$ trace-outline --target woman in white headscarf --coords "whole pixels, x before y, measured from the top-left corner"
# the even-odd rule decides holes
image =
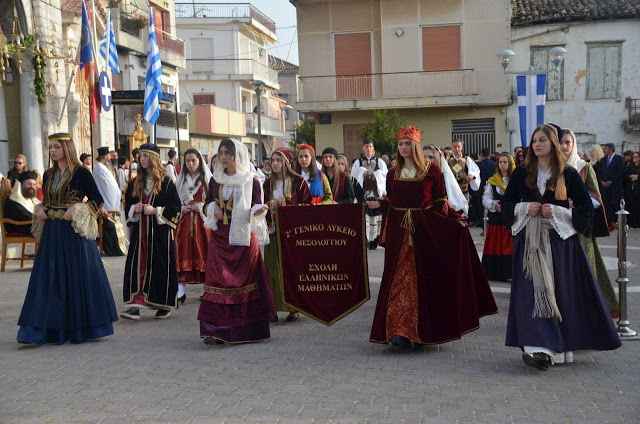
[[[277,316],[266,269],[260,250],[260,245],[267,244],[269,239],[265,218],[268,207],[263,204],[263,191],[258,176],[250,171],[248,152],[244,144],[234,139],[223,139],[220,144],[212,178],[209,183],[204,208],[206,216],[205,225],[212,230],[209,245],[205,288],[198,315],[201,336],[206,344],[213,345],[228,343],[241,343],[270,339],[269,321],[271,317]]]
[[[184,152],[181,170],[176,185],[181,202],[181,216],[175,234],[178,275],[178,302],[184,303],[186,299],[185,284],[203,284],[205,280],[205,274],[210,230],[203,225],[205,217],[203,210],[208,184],[212,176],[200,153],[197,149],[192,148]]]
[[[562,129],[560,145],[561,150],[567,160],[567,165],[576,169],[584,182],[590,195],[594,210],[593,228],[590,237],[579,234],[580,241],[584,249],[592,269],[611,314],[616,319],[619,315],[619,304],[596,241],[596,237],[605,237],[609,235],[608,225],[600,193],[596,174],[591,164],[581,159],[578,154],[576,141],[574,133],[569,129]]]

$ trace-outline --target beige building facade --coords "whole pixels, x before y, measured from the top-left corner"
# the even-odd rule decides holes
[[[359,130],[364,123],[373,121],[373,110],[398,110],[410,123],[425,131],[425,139],[441,146],[450,145],[454,137],[463,140],[467,151],[474,152],[485,146],[497,151],[507,148],[506,107],[510,102],[509,83],[496,58],[496,51],[510,47],[510,13],[508,0],[291,0],[297,9],[300,68],[300,91],[296,108],[316,120],[316,150],[331,146],[343,151],[352,159],[360,152]]]

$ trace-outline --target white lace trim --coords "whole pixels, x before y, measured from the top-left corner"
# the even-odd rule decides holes
[[[162,215],[164,208],[165,207],[157,207],[156,210],[156,218],[158,225],[162,225],[166,224],[166,222],[163,217]]]
[[[549,221],[555,230],[562,239],[565,240],[577,233],[572,224],[572,213],[571,209],[565,208],[561,206],[555,205],[551,205],[552,213],[552,217]]]
[[[511,231],[513,236],[516,236],[527,224],[531,218],[531,217],[528,213],[530,202],[520,202],[515,205],[514,213],[515,219]]]
[[[264,211],[258,215],[254,215],[255,212],[263,208],[264,205],[260,204],[257,204],[252,207],[250,213],[251,227],[251,231],[257,234],[259,244],[262,246],[269,244],[269,235],[268,228],[266,222],[266,211]]]
[[[209,228],[215,231],[218,231],[217,220],[214,213],[215,207],[215,203],[213,202],[208,205],[207,210],[207,214],[204,220],[204,223],[205,227]]]
[[[549,355],[552,364],[556,364],[569,363],[573,362],[574,356],[572,351],[558,353],[551,350],[547,348],[534,346],[523,346],[524,352],[533,354],[534,353],[543,353]]]
[[[486,183],[482,198],[482,203],[485,208],[490,212],[494,212],[496,211],[496,207],[497,201],[493,198],[493,194],[492,185],[488,183]]]
[[[73,209],[73,219],[71,223],[75,232],[81,236],[89,240],[95,240],[99,237],[97,220],[91,213],[89,210],[89,206],[85,203],[78,203],[72,207]]]
[[[128,215],[129,221],[134,222],[138,222],[139,220],[139,213],[138,215],[135,211],[135,205],[132,205],[128,213]]]

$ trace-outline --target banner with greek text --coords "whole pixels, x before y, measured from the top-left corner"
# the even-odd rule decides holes
[[[276,222],[278,234],[279,266],[283,284],[283,303],[326,325],[331,325],[355,310],[370,298],[367,263],[367,250],[365,234],[364,204],[337,204],[331,205],[278,207]]]

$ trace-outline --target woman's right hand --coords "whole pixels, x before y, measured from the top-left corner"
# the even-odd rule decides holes
[[[192,210],[190,206],[191,205],[186,205],[188,206],[182,206],[181,212],[183,213],[181,214],[186,214],[190,212]]]
[[[532,216],[533,217],[537,216],[540,212],[541,208],[541,204],[537,202],[531,202],[529,206],[528,215]]]
[[[142,213],[144,210],[144,205],[141,201],[134,206],[134,212],[138,213]]]
[[[37,209],[34,213],[34,218],[38,220],[42,220],[43,221],[48,219],[48,217],[46,213],[47,209],[43,207],[39,208],[37,208]]]
[[[380,202],[375,200],[371,201],[366,201],[366,204],[369,209],[376,209],[380,208]]]
[[[500,200],[497,200],[495,206],[496,213],[497,212],[501,212],[501,205]]]
[[[214,205],[214,215],[217,220],[220,221],[223,219],[223,212],[222,210],[217,203],[215,204]]]

